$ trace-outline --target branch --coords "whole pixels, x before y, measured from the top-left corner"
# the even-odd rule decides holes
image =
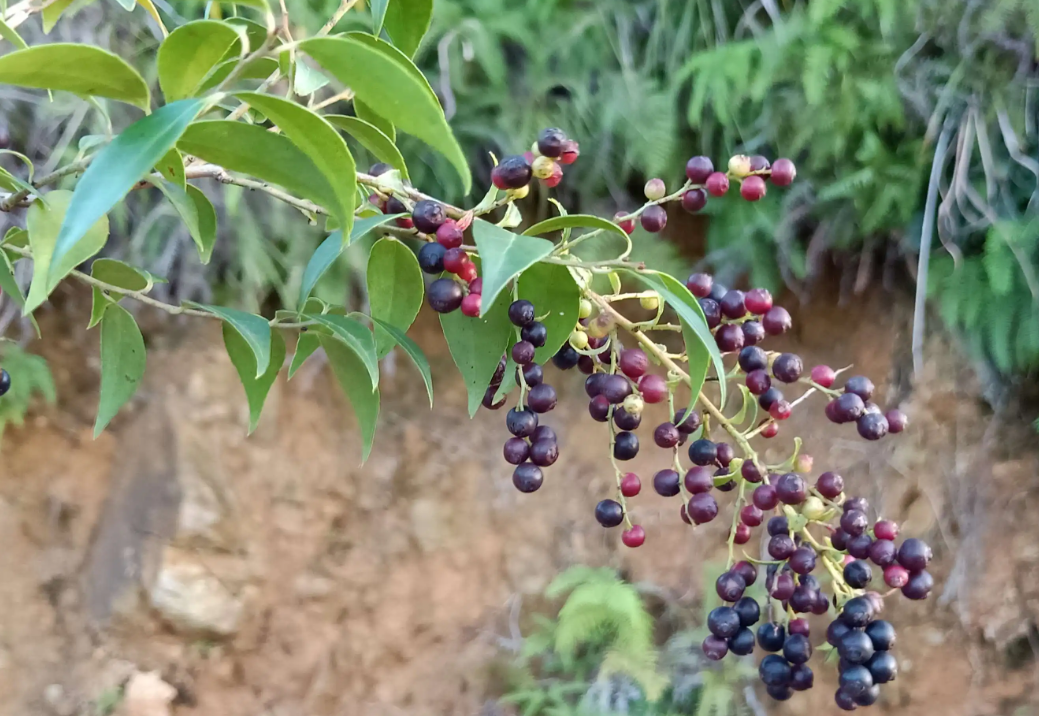
[[[85,170],[92,160],[93,156],[72,163],[40,178],[31,183],[34,188],[41,188],[55,183],[66,176],[79,173]],[[15,208],[27,206],[26,200],[31,192],[27,190],[22,190],[9,195],[0,204],[0,211],[8,212]]]

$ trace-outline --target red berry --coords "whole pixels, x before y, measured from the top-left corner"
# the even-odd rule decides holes
[[[892,564],[884,569],[884,580],[887,585],[892,588],[902,588],[909,582],[909,572],[902,566],[898,564]]]
[[[566,140],[563,145],[562,152],[559,158],[559,162],[566,165],[573,164],[578,158],[580,154],[579,145],[577,141],[573,140]]]
[[[470,293],[482,294],[483,283],[482,278],[477,278],[470,282],[469,283],[469,289]]]
[[[476,265],[470,261],[463,265],[458,273],[459,277],[468,283],[477,280],[478,271]]]
[[[826,365],[817,365],[812,368],[810,375],[812,381],[817,384],[825,388],[832,387],[836,377],[834,370]]]
[[[642,376],[646,371],[648,367],[648,359],[645,353],[641,349],[635,348],[620,351],[619,366],[622,372],[630,378],[634,380]]]
[[[783,307],[775,306],[766,312],[762,320],[762,324],[766,332],[770,335],[781,335],[791,328],[792,324],[792,320],[790,314]]]
[[[560,183],[563,177],[563,171],[561,167],[558,163],[554,163],[552,173],[549,177],[542,180],[544,185],[549,188],[554,188]]]
[[[408,216],[400,217],[395,220],[395,224],[401,228],[410,229],[414,227],[412,218]]]
[[[471,262],[465,251],[459,248],[454,248],[445,252],[444,257],[444,269],[450,273],[459,274],[465,265]]]
[[[722,196],[728,191],[729,185],[729,179],[724,173],[718,172],[714,172],[707,177],[706,184],[707,191],[713,196],[718,197]]]
[[[622,218],[628,215],[627,212],[619,211],[614,216],[614,222],[626,233],[630,235],[634,230],[635,226],[635,221],[632,219],[621,221]]]
[[[644,374],[638,381],[638,387],[642,395],[643,399],[646,403],[659,403],[666,399],[667,395],[667,390],[666,381],[661,376],[654,374]]]
[[[744,302],[746,309],[751,313],[757,315],[764,315],[773,305],[773,300],[769,291],[762,288],[756,288],[749,291],[745,294]]]
[[[438,242],[447,249],[457,248],[462,245],[463,239],[463,232],[458,227],[456,222],[452,219],[446,219],[436,231],[436,237]]]
[[[752,531],[750,527],[744,523],[740,523],[736,527],[733,538],[734,544],[742,545],[748,543],[752,535]]]
[[[707,202],[707,194],[703,189],[695,188],[684,192],[681,198],[681,203],[684,210],[691,213],[695,213],[704,208]]]
[[[740,188],[741,196],[748,201],[757,201],[764,197],[766,193],[766,185],[764,179],[759,176],[748,176],[743,181]]]
[[[687,511],[692,520],[697,524],[703,524],[712,521],[718,514],[718,505],[713,496],[707,493],[701,493],[692,496],[687,506]]]
[[[779,429],[778,424],[774,422],[770,422],[761,430],[760,435],[762,437],[768,439],[775,437],[778,433]]]
[[[702,273],[694,273],[687,278],[686,286],[695,297],[702,298],[706,298],[710,295],[713,284],[713,278],[710,274]]]
[[[775,487],[771,485],[762,484],[756,487],[752,495],[753,504],[763,511],[772,510],[778,505],[779,499]]]
[[[888,429],[889,433],[900,433],[908,426],[908,419],[905,413],[900,410],[894,409],[888,411],[885,416],[888,422]]]
[[[620,490],[622,495],[626,497],[633,497],[639,494],[641,487],[641,482],[639,476],[631,472],[625,474],[620,483]]]
[[[887,540],[894,541],[897,537],[899,533],[899,527],[894,521],[888,520],[882,520],[875,523],[874,528],[874,535],[877,540]]]
[[[629,530],[625,530],[622,534],[622,542],[627,546],[631,548],[636,548],[642,545],[645,540],[645,532],[641,525],[633,525]]]
[[[777,186],[786,186],[792,183],[796,175],[796,169],[794,163],[790,160],[785,158],[781,158],[776,160],[772,166],[771,175],[771,182]]]
[[[789,418],[792,412],[792,407],[788,401],[781,399],[772,404],[769,410],[770,415],[776,420],[785,420]]]
[[[741,509],[740,516],[741,521],[751,527],[756,527],[760,525],[763,519],[763,514],[762,510],[753,504],[750,504],[745,506]]]
[[[746,381],[746,386],[753,395],[761,395],[771,388],[771,379],[765,370],[758,370],[754,370],[747,374]]]
[[[481,301],[481,295],[478,293],[471,293],[463,298],[461,305],[461,311],[465,316],[472,317],[478,317],[480,313]]]
[[[688,160],[686,167],[686,175],[690,182],[694,184],[703,184],[714,171],[713,163],[709,157],[703,156],[694,156]]]
[[[666,226],[667,220],[667,214],[665,209],[658,205],[652,205],[647,207],[640,217],[640,223],[645,230],[651,233],[656,233],[661,231]]]
[[[821,495],[828,499],[835,499],[840,496],[844,488],[844,482],[842,476],[833,472],[825,472],[819,476],[816,484],[816,488]]]
[[[694,495],[709,492],[714,486],[713,471],[707,467],[695,466],[686,472],[683,480],[686,490]]]

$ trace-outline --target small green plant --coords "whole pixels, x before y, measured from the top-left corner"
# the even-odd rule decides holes
[[[110,716],[116,712],[124,697],[124,691],[122,687],[111,687],[102,692],[94,702],[93,711],[93,716]]]
[[[23,425],[25,417],[34,399],[41,399],[48,403],[53,403],[56,399],[55,388],[50,370],[44,358],[28,353],[15,343],[7,341],[0,341],[0,362],[7,374],[17,376],[17,380],[11,380],[9,391],[0,398],[0,439],[7,425]]]

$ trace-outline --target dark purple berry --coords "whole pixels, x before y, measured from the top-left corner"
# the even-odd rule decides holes
[[[794,633],[787,637],[783,649],[783,655],[786,660],[795,665],[806,663],[810,659],[812,652],[812,646],[808,638],[801,634]]]
[[[541,469],[537,466],[528,462],[516,466],[513,475],[513,481],[514,485],[520,492],[529,493],[536,491],[542,485],[543,479],[543,474]]]
[[[872,538],[866,533],[851,537],[850,535],[847,539],[846,548],[849,554],[857,559],[868,559],[872,546]]]
[[[385,213],[389,215],[403,214],[407,214],[408,210],[405,204],[400,199],[395,196],[392,196],[387,199]]]
[[[864,628],[869,622],[873,615],[873,608],[869,600],[864,597],[854,597],[846,602],[841,612],[839,617],[844,624],[853,629]]]
[[[438,243],[434,242],[430,242],[423,245],[418,254],[418,262],[423,272],[430,274],[441,274],[444,270],[444,265],[443,260],[446,249]]]
[[[604,381],[608,376],[603,373],[594,373],[585,378],[585,391],[589,398],[593,398],[601,394]]]
[[[654,430],[654,441],[656,445],[662,448],[672,448],[678,445],[681,435],[676,427],[671,423],[662,423]]]
[[[758,344],[766,337],[766,333],[764,327],[759,321],[753,320],[749,320],[742,323],[742,328],[744,335],[744,345],[751,346]]]
[[[706,298],[710,295],[713,285],[713,278],[710,274],[702,273],[694,273],[689,276],[686,281],[686,286],[693,295],[698,298]]]
[[[526,461],[529,455],[530,448],[526,440],[522,438],[514,437],[506,441],[503,447],[503,455],[506,462],[514,465],[518,465]]]
[[[665,209],[658,205],[652,205],[647,207],[640,217],[640,222],[642,226],[647,232],[654,233],[658,233],[666,226],[667,220],[667,213]]]
[[[887,567],[896,562],[897,556],[897,549],[893,541],[889,540],[877,540],[871,544],[869,552],[869,559],[875,564],[881,567]]]
[[[741,475],[747,482],[754,483],[760,483],[763,477],[761,472],[753,460],[748,460],[744,461],[741,467]]]
[[[554,388],[547,384],[542,383],[531,388],[528,394],[527,401],[528,406],[536,413],[545,413],[550,411],[556,406],[557,400],[556,392]]]
[[[533,321],[521,329],[521,339],[530,343],[537,347],[541,347],[545,345],[547,338],[547,329],[541,322]]]
[[[795,591],[795,585],[792,575],[784,573],[780,575],[776,578],[776,582],[770,594],[776,599],[782,601],[791,599]]]
[[[796,691],[803,691],[810,690],[814,684],[814,674],[811,668],[806,664],[802,663],[794,666],[791,671],[791,677],[790,688]]]
[[[771,379],[765,370],[761,369],[750,372],[746,377],[746,385],[750,392],[754,395],[760,396],[767,392],[771,387]],[[746,347],[744,351],[748,350]]]
[[[816,484],[816,488],[821,495],[828,499],[836,499],[843,492],[844,486],[843,478],[839,474],[832,472],[825,472],[819,476]]]
[[[860,497],[854,497],[847,499],[843,504],[841,509],[845,512],[856,510],[868,515],[870,509],[868,501],[864,498]]]
[[[724,324],[716,332],[715,339],[719,349],[723,353],[729,353],[739,351],[743,346],[744,337],[741,327],[737,324]]]
[[[689,411],[682,409],[676,413],[674,423],[679,431],[684,434],[690,434],[698,430],[702,423],[702,419],[699,413],[695,410]]]
[[[714,171],[713,163],[709,157],[703,156],[694,156],[687,161],[686,168],[686,176],[692,184],[702,185],[707,181],[707,177],[711,175]]]
[[[842,638],[838,646],[838,651],[841,657],[851,664],[864,664],[874,655],[874,649],[871,640],[863,631],[856,630],[852,630]]]
[[[729,648],[728,641],[725,639],[711,634],[706,637],[702,643],[703,652],[706,658],[716,661],[723,659],[728,652]]]
[[[860,436],[868,440],[878,440],[885,436],[889,430],[889,426],[887,420],[882,414],[876,413],[866,413],[857,420],[857,429]]]
[[[757,567],[751,562],[742,559],[733,566],[733,571],[741,575],[744,579],[745,583],[749,586],[755,583],[757,579],[758,573]]]
[[[654,476],[653,480],[654,490],[661,496],[668,497],[678,495],[680,491],[680,476],[677,471],[670,469],[665,469],[657,472]]]
[[[784,333],[792,327],[792,320],[790,315],[783,307],[775,306],[768,311],[763,317],[761,322],[767,334],[775,336],[780,335]]]
[[[890,653],[886,651],[877,651],[872,658],[868,661],[866,665],[869,670],[875,684],[887,683],[894,680],[897,676],[898,670],[898,666],[896,658]]]
[[[866,628],[866,633],[870,638],[876,651],[888,651],[896,644],[896,633],[892,624],[884,620],[876,620],[871,622]]]
[[[486,409],[496,410],[503,407],[507,398],[503,397],[497,402],[494,401],[495,395],[497,391],[497,386],[490,386],[485,393],[481,403]]]
[[[860,698],[871,690],[874,685],[869,671],[863,664],[856,664],[841,672],[839,677],[840,691],[848,695],[857,703]]]
[[[682,208],[689,213],[694,213],[698,212],[704,208],[707,202],[707,193],[702,189],[695,188],[687,191],[682,194],[681,201]]]
[[[842,689],[838,689],[835,694],[835,703],[841,710],[848,711],[853,711],[857,709],[857,705],[853,697],[846,691]]]
[[[818,592],[803,585],[799,585],[795,589],[789,601],[790,607],[797,613],[810,613],[815,603]]]
[[[552,359],[553,364],[561,370],[569,370],[577,366],[580,360],[581,356],[568,342],[559,349]]]
[[[888,432],[895,434],[903,432],[908,425],[908,418],[905,413],[900,410],[892,409],[885,414],[888,424]]]
[[[836,647],[847,633],[851,632],[851,628],[838,619],[831,622],[827,628],[827,642],[831,645]]]
[[[717,445],[704,437],[693,442],[689,447],[688,452],[690,460],[696,465],[705,466],[710,465],[715,463],[717,459]]]
[[[641,415],[629,413],[622,407],[617,407],[614,411],[614,423],[620,430],[632,431],[638,428],[641,422]]]
[[[726,606],[719,606],[712,610],[708,615],[707,624],[709,631],[716,636],[723,638],[728,638],[733,636],[738,632],[742,625],[738,614],[732,607]]]
[[[814,570],[816,563],[816,553],[811,547],[803,545],[795,549],[789,560],[791,570],[798,574],[807,574]]]
[[[598,422],[607,422],[611,405],[604,395],[596,395],[589,403],[589,413],[592,418]]]
[[[789,535],[784,534],[780,534],[771,537],[768,544],[768,552],[775,560],[786,560],[791,556],[795,549],[795,544],[793,540]]]
[[[695,466],[686,472],[684,479],[686,490],[692,494],[697,494],[709,492],[713,488],[714,484],[713,474],[711,470],[705,467]]]
[[[838,397],[834,403],[832,408],[833,416],[838,423],[845,423],[855,421],[864,415],[865,411],[865,405],[862,399],[857,394],[851,393],[846,393]]]
[[[717,463],[723,467],[728,467],[729,465],[735,457],[735,450],[729,443],[716,443]]]
[[[798,355],[790,353],[783,353],[774,360],[773,367],[773,374],[779,381],[787,383],[793,383],[799,379],[803,371],[803,364],[801,359]]]
[[[753,631],[749,628],[743,627],[732,637],[728,640],[728,647],[731,652],[735,654],[741,656],[749,655],[753,652],[755,644],[755,639]]]
[[[850,393],[858,395],[864,401],[868,401],[872,397],[875,387],[871,380],[865,376],[853,376],[848,379],[844,388],[845,393]]]
[[[789,684],[784,686],[770,685],[766,686],[766,692],[774,701],[783,702],[793,698],[793,690]],[[793,677],[793,669],[791,669],[791,680]]]
[[[721,319],[721,312],[719,304],[711,298],[699,298],[698,302],[704,315],[708,328],[713,329],[720,325]]]
[[[454,280],[447,278],[441,278],[432,282],[427,289],[427,299],[431,308],[438,313],[451,313],[460,307],[464,297],[462,287]]]
[[[785,626],[772,622],[765,622],[757,629],[757,635],[758,645],[764,650],[768,652],[778,652],[782,647],[786,637]]]
[[[933,554],[930,546],[921,540],[914,538],[910,538],[905,540],[899,548],[898,555],[898,562],[904,567],[912,572],[922,570],[926,568],[932,558]]]
[[[549,467],[557,461],[559,453],[558,444],[555,440],[539,440],[532,443],[530,450],[530,461],[540,467]]]
[[[603,380],[602,387],[602,394],[613,404],[618,404],[623,402],[632,392],[632,385],[623,375],[609,375]]]
[[[412,220],[416,229],[427,234],[435,234],[437,230],[444,222],[447,218],[443,206],[438,202],[431,200],[421,200],[416,203],[412,212]]]
[[[558,442],[556,434],[551,427],[543,425],[539,425],[531,436],[530,438],[532,442],[545,441]]]
[[[801,476],[795,473],[787,473],[779,477],[775,484],[777,495],[782,503],[792,505],[802,504],[807,496],[807,484]]]
[[[749,374],[754,371],[764,370],[768,365],[768,358],[765,351],[755,346],[746,346],[740,352],[738,358],[738,363],[740,367],[744,372]]]
[[[779,502],[774,486],[763,484],[754,489],[752,496],[752,500],[755,505],[764,511],[767,511],[775,508]]]
[[[773,405],[783,400],[783,393],[777,388],[771,387],[759,396],[758,400],[759,406],[766,411],[770,411]]]
[[[723,314],[730,319],[738,319],[744,317],[747,312],[744,293],[737,289],[731,289],[724,295],[719,303]]]
[[[504,190],[522,188],[530,183],[532,176],[532,169],[530,164],[523,155],[514,155],[505,158],[493,169],[491,175],[492,183],[498,188]]]
[[[869,564],[865,560],[857,559],[845,565],[843,572],[844,578],[848,585],[854,588],[859,589],[866,587],[872,579],[872,570]]]
[[[512,346],[511,355],[515,363],[521,366],[525,366],[533,362],[535,354],[535,347],[530,343],[526,341],[520,341]]]
[[[868,527],[869,521],[865,513],[855,510],[847,510],[841,515],[840,522],[841,529],[850,536],[854,537],[863,534]]]
[[[748,627],[757,623],[760,618],[760,605],[753,597],[745,596],[737,600],[733,608],[739,616],[742,627]],[[743,576],[740,576],[741,581]],[[744,585],[747,582],[743,581]]]
[[[783,687],[789,684],[791,673],[791,667],[783,657],[775,654],[770,654],[763,658],[759,666],[759,676],[762,682],[768,686]],[[759,634],[759,644],[760,642],[760,632]]]
[[[767,524],[767,531],[770,536],[781,535],[785,535],[789,534],[789,523],[787,517],[784,515],[777,515],[770,518]]]
[[[713,300],[719,303],[719,307],[722,299],[729,290],[729,288],[720,283],[714,282],[712,285],[709,296]]]
[[[624,512],[622,506],[616,501],[609,499],[604,499],[597,504],[595,511],[595,516],[600,525],[607,528],[617,527],[623,520]]]
[[[508,315],[511,322],[515,325],[522,328],[532,323],[535,319],[535,307],[530,301],[523,299],[519,299],[510,304],[508,311]]]
[[[743,596],[746,584],[741,576],[731,571],[721,574],[716,581],[716,591],[719,597],[724,601],[731,602],[735,602]]]
[[[711,521],[718,515],[718,504],[712,495],[704,493],[694,495],[689,501],[687,507],[687,512],[690,518],[697,524],[703,524]]]
[[[510,433],[517,437],[523,438],[532,435],[538,424],[538,419],[536,414],[530,410],[526,409],[511,408],[507,415],[506,426]]]
[[[544,376],[542,366],[536,363],[531,363],[521,369],[522,381],[529,387],[537,386],[543,383]]]
[[[637,436],[633,433],[625,431],[616,434],[613,452],[615,458],[624,461],[632,459],[637,455],[639,448],[639,442]]]
[[[537,140],[538,152],[542,155],[547,157],[556,158],[560,157],[563,151],[566,142],[568,138],[565,132],[558,128],[545,128],[539,135]]]
[[[914,600],[919,600],[926,599],[933,587],[933,579],[929,572],[925,570],[911,573],[908,581],[901,590],[903,595],[908,598]]]

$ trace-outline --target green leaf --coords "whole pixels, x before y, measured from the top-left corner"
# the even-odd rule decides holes
[[[356,170],[354,161],[344,140],[334,128],[322,117],[300,105],[278,97],[249,92],[240,92],[237,96],[268,117],[313,163],[322,174],[331,190],[334,202],[326,207],[340,222],[340,226],[347,234],[352,225],[355,202]]]
[[[328,115],[324,118],[334,126],[345,131],[380,161],[384,162],[399,170],[403,178],[409,178],[404,159],[392,140],[375,125],[358,118],[345,115]]]
[[[325,314],[313,314],[307,313],[304,317],[308,320],[314,321],[331,330],[334,337],[349,347],[358,357],[367,370],[370,378],[371,385],[378,387],[379,377],[378,359],[376,353],[374,334],[368,327],[349,317]]]
[[[514,331],[507,314],[510,297],[502,294],[480,318],[469,318],[456,311],[446,314],[440,314],[441,325],[451,354],[463,377],[468,395],[468,409],[471,418],[480,406],[491,379]]]
[[[253,352],[256,372],[254,377],[258,378],[264,374],[267,370],[271,353],[271,336],[272,332],[268,321],[259,316],[235,309],[218,306],[199,304],[187,301],[186,304],[213,314],[232,326],[240,335]]]
[[[676,311],[681,321],[688,359],[688,371],[691,381],[691,407],[703,385],[708,367],[712,362],[719,377],[725,376],[725,370],[720,353],[697,300],[682,283],[667,274],[645,271],[628,271],[645,285],[657,291],[665,301],[669,305]],[[724,405],[726,398],[726,380],[719,380],[720,404]]]
[[[65,216],[51,262],[51,273],[62,264],[66,257],[83,238],[88,229],[107,213],[171,148],[203,106],[202,100],[192,99],[172,103],[137,121],[99,152],[79,181]]]
[[[18,33],[0,18],[0,36],[12,43],[17,49],[26,49],[28,46]]]
[[[150,181],[153,185],[160,189],[173,206],[185,224],[198,250],[202,264],[206,264],[210,261],[216,238],[217,224],[216,212],[212,204],[201,190],[193,185],[187,184],[184,189],[174,184],[164,181]]]
[[[8,296],[18,307],[23,308],[25,304],[25,298],[14,276],[14,268],[10,259],[5,251],[0,251],[0,291],[4,295]],[[41,335],[39,327],[34,316],[29,316],[38,338]]]
[[[256,359],[251,347],[237,330],[225,322],[222,330],[226,350],[238,374],[246,394],[249,410],[249,435],[255,431],[267,396],[284,362],[286,353],[285,343],[279,332],[275,331],[271,333],[270,352],[266,369],[261,375],[257,370]]]
[[[518,280],[518,297],[532,301],[538,314],[548,311],[548,315],[541,319],[547,330],[546,344],[535,351],[535,361],[542,365],[553,357],[560,347],[567,341],[579,318],[581,292],[568,267],[556,264],[536,263],[521,274]]]
[[[293,79],[293,90],[297,95],[304,96],[310,96],[315,92],[329,84],[329,78],[317,70],[312,68],[304,62],[298,61],[295,64],[295,75]]]
[[[197,122],[188,127],[178,143],[180,150],[231,171],[248,174],[280,186],[295,194],[309,199],[322,206],[329,207],[337,205],[336,194],[314,162],[286,136],[268,131],[259,126],[233,121],[216,120]]]
[[[320,334],[309,331],[299,333],[295,352],[288,370],[288,379],[291,379],[307,359],[316,351],[320,344],[319,339]]]
[[[99,435],[118,411],[135,393],[145,370],[146,356],[144,341],[139,328],[130,313],[120,306],[113,303],[107,309],[101,322],[100,354],[101,358],[101,373],[99,406],[94,428],[94,438]]]
[[[101,322],[108,307],[115,302],[99,288],[95,286],[92,289],[92,298],[91,315],[87,327],[88,331]]]
[[[372,17],[372,34],[377,37],[381,34],[387,10],[390,0],[371,0],[370,4]]]
[[[186,188],[186,176],[183,158],[180,152],[175,148],[171,148],[156,165],[155,169],[168,181],[182,189]]]
[[[237,58],[223,61],[214,68],[196,91],[196,94],[202,94],[216,87],[227,78],[240,62],[246,62],[245,68],[240,73],[238,79],[243,80],[250,80],[265,79],[280,69],[278,61],[271,57],[255,57],[249,61],[241,60]]]
[[[60,238],[60,232],[67,220],[76,196],[70,191],[60,190],[48,193],[48,206],[35,202],[29,207],[26,218],[30,245],[34,257],[33,277],[28,297],[22,315],[27,315],[43,303],[56,286],[71,270],[97,253],[104,245],[109,235],[109,224],[107,216],[103,214],[83,233],[82,238],[71,250],[59,259],[56,255],[55,248]]]
[[[167,103],[195,96],[206,77],[236,43],[241,43],[239,31],[225,23],[213,20],[196,20],[176,28],[163,42],[157,51],[157,67],[159,84]]]
[[[108,284],[130,291],[141,291],[147,289],[154,283],[149,274],[126,263],[113,259],[101,258],[94,261],[91,267],[91,276]]]
[[[259,48],[267,41],[267,29],[263,24],[247,18],[241,17],[233,17],[223,20],[228,24],[242,29],[246,36],[249,46],[250,52]]]
[[[55,0],[43,6],[42,13],[42,26],[45,34],[49,34],[62,14],[75,0]]]
[[[500,292],[510,280],[550,253],[555,246],[549,241],[516,234],[493,225],[478,218],[472,225],[473,235],[481,258],[483,285],[482,310],[485,314]]]
[[[118,56],[96,47],[78,44],[55,43],[31,47],[0,56],[0,83],[32,88],[71,92],[82,95],[99,96],[129,103],[147,111],[151,102],[148,85],[138,72]]]
[[[385,29],[397,48],[409,57],[413,57],[423,37],[429,29],[433,8],[433,0],[391,0],[385,15]]]
[[[371,249],[367,267],[366,277],[371,316],[381,323],[387,323],[405,331],[411,326],[421,308],[424,289],[422,273],[414,252],[398,240],[387,237],[378,240]],[[378,357],[382,358],[389,353],[396,341],[376,324],[375,335]]]
[[[525,230],[523,234],[534,236],[561,230],[577,228],[588,228],[612,232],[627,240],[627,234],[615,223],[593,215],[570,214],[568,215],[556,216],[538,223]]]
[[[355,113],[359,119],[366,121],[376,127],[392,141],[396,141],[396,130],[393,124],[378,114],[360,100],[355,97],[353,100],[353,106]]]
[[[10,173],[6,169],[0,168],[0,187],[12,193],[23,191],[27,192],[31,196],[43,197],[41,192],[35,187]]]
[[[136,0],[136,3],[145,9],[157,24],[163,36],[168,36],[168,31],[163,23],[159,14],[152,0]]]
[[[18,248],[24,248],[29,246],[28,231],[18,227],[12,226],[6,231],[0,244]]]
[[[361,101],[401,130],[418,138],[447,158],[462,178],[465,194],[471,189],[471,176],[465,155],[454,136],[438,101],[429,84],[408,57],[389,44],[362,33],[350,33],[339,37],[318,37],[301,42],[299,47],[342,83],[350,87]]]
[[[362,463],[368,459],[374,439],[379,411],[380,395],[377,383],[372,382],[363,362],[346,344],[330,336],[320,335],[319,340],[327,355],[335,377],[346,395],[357,418],[361,433],[363,445]]]
[[[428,360],[419,346],[400,329],[394,325],[371,316],[377,332],[383,331],[409,356],[421,375],[426,386],[431,409],[433,405],[433,389],[431,371]]]

